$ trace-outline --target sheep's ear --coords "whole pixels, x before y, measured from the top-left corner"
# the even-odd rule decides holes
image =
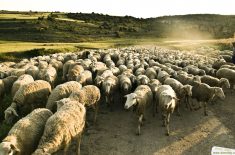
[[[176,97],[173,97],[173,99],[177,100],[178,101],[180,100]]]
[[[127,95],[123,96],[126,98],[129,96]]]
[[[11,144],[10,145],[11,149],[15,151],[16,152],[20,152],[19,147],[18,149],[15,145]]]
[[[14,108],[13,110],[12,108],[12,112],[16,117],[20,117],[19,116]]]

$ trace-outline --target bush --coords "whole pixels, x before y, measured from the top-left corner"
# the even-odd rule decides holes
[[[44,20],[44,16],[40,16],[42,17],[38,17],[38,20]]]

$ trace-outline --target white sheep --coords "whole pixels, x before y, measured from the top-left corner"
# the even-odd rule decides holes
[[[180,98],[180,101],[177,107],[178,116],[179,114],[180,116],[179,111],[180,102],[184,100],[184,99],[186,100],[186,104],[190,107],[190,110],[192,110],[192,107],[190,103],[189,102],[189,97],[193,96],[192,95],[192,86],[190,85],[184,85],[177,80],[172,78],[167,78],[164,82],[165,85],[170,85],[176,93],[178,98],[179,100]]]
[[[216,73],[216,77],[221,78],[225,78],[229,80],[230,84],[232,89],[234,89],[235,85],[235,70],[230,69],[226,68],[223,68],[219,69]]]
[[[84,85],[88,85],[93,83],[92,74],[89,70],[86,70],[80,74],[76,79],[76,81],[83,85],[84,87]]]
[[[113,76],[113,72],[110,70],[107,70],[103,71],[101,75],[97,75],[94,80],[96,86],[101,87],[102,85],[102,83],[106,77],[111,76]]]
[[[145,74],[150,80],[153,79],[155,79],[157,76],[157,74],[154,68],[150,67],[151,68],[147,68]]]
[[[84,71],[84,68],[80,65],[74,65],[71,70],[68,71],[68,73],[67,77],[69,81],[75,81],[78,76]]]
[[[217,96],[221,99],[224,99],[225,97],[224,93],[222,89],[223,88],[217,87],[211,87],[208,85],[204,83],[195,82],[195,83],[192,89],[192,98],[195,98],[199,103],[199,109],[201,106],[201,102],[203,103],[204,107],[204,114],[205,116],[209,115],[207,113],[207,103],[211,101],[212,101],[212,99],[216,96]]]
[[[230,84],[228,80],[229,79],[224,78],[218,79],[218,78],[207,75],[203,75],[205,76],[201,76],[201,82],[204,83],[205,83],[212,87],[215,87],[228,88],[226,89],[230,88]]]
[[[53,66],[49,65],[48,66],[48,67],[44,70],[42,79],[40,80],[44,80],[50,83],[51,87],[54,88],[56,79],[57,77],[57,72],[55,68]]]
[[[7,94],[11,91],[13,84],[18,78],[17,76],[9,76],[3,79],[2,80],[4,84],[4,88],[5,94]]]
[[[72,101],[66,102],[58,111],[47,120],[44,131],[43,135],[40,140],[39,144],[36,150],[32,155],[52,154],[56,152],[61,149],[64,149],[64,154],[68,154],[67,150],[68,150],[69,146],[73,140],[76,140],[77,144],[77,154],[80,154],[80,147],[81,137],[85,124],[86,109],[85,108],[82,104],[74,100]]]
[[[125,95],[131,91],[132,89],[132,83],[129,77],[128,76],[121,74],[123,75],[119,75],[118,77],[119,81],[119,87],[123,93]]]
[[[10,106],[4,111],[5,115],[5,119],[8,123],[13,121],[16,115],[18,118],[19,114],[21,117],[26,115],[36,108],[40,108],[45,107],[46,102],[48,97],[51,92],[51,87],[49,83],[45,81],[41,80],[36,80],[36,81],[29,83],[20,87],[20,88],[16,93]]]
[[[46,108],[51,110],[52,112],[56,112],[56,101],[61,100],[61,99],[69,97],[69,95],[73,92],[78,90],[82,88],[81,84],[75,81],[71,81],[64,83],[57,86],[53,89],[48,99],[46,106]]]
[[[143,120],[145,117],[145,110],[147,106],[147,104],[151,104],[153,100],[153,95],[149,86],[145,85],[141,85],[137,87],[134,92],[129,94],[125,96],[127,99],[124,108],[127,109],[128,109],[133,106],[136,111],[138,118],[138,123],[137,132],[135,132],[139,135],[141,134],[140,129],[141,125],[143,124]]]
[[[163,119],[163,126],[166,126],[166,135],[170,136],[169,124],[170,120],[170,116],[174,111],[174,110],[177,105],[177,99],[175,91],[173,90],[171,86],[167,85],[163,85],[159,87],[157,92],[158,100],[158,104],[161,110]]]
[[[168,78],[171,76],[165,71],[159,71],[158,76],[157,74],[157,79],[162,83]]]
[[[149,85],[147,84],[151,81],[150,80],[146,75],[138,75],[136,79],[137,85]]]
[[[32,66],[28,68],[25,72],[27,74],[31,75],[34,79],[35,80],[39,79],[38,78],[38,76],[39,70],[37,66]]]
[[[67,76],[70,65],[74,64],[74,61],[72,60],[70,60],[66,62],[63,66],[63,71],[62,80],[65,81],[67,80]]]
[[[39,108],[34,110],[29,114],[25,117],[21,119],[16,123],[14,125],[9,132],[7,136],[3,140],[1,144],[0,142],[0,154],[3,155],[11,155],[15,154],[20,155],[31,155],[36,148],[43,133],[46,122],[49,117],[52,116],[52,112],[47,109],[41,108]]]
[[[81,89],[77,91],[74,91],[69,97],[69,99],[78,101],[78,102],[83,104],[86,107],[92,107],[94,111],[94,117],[93,122],[95,123],[96,121],[98,110],[99,103],[101,95],[99,88],[93,85],[89,85],[85,86]],[[62,105],[59,104],[62,103],[58,101],[57,104],[57,109],[61,107]]]
[[[19,89],[20,87],[26,84],[33,82],[34,80],[32,76],[27,74],[23,74],[25,75],[21,75],[13,84],[11,92],[13,98],[15,94]]]
[[[119,84],[118,82],[119,82],[117,77],[115,76],[109,76],[105,78],[102,84],[102,90],[104,94],[106,103],[108,104],[109,107],[110,105],[110,110],[112,110],[112,104],[114,101],[114,95],[116,90],[117,92]]]

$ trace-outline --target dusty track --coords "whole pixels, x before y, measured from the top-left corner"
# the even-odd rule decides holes
[[[219,101],[214,105],[209,105],[209,116],[203,116],[203,108],[197,111],[191,112],[183,107],[181,109],[181,118],[174,113],[171,119],[170,127],[171,131],[171,136],[165,136],[165,128],[161,127],[162,123],[159,114],[153,117],[149,108],[148,113],[144,126],[142,128],[142,135],[136,137],[135,133],[137,122],[136,115],[131,111],[124,111],[120,103],[116,102],[114,111],[111,113],[104,103],[100,108],[100,112],[98,117],[98,121],[96,126],[91,125],[87,128],[83,135],[81,147],[81,154],[84,155],[172,155],[170,154],[179,155],[209,155],[211,150],[212,146],[218,146],[231,148],[235,148],[235,95],[230,93],[229,93],[224,101]],[[75,147],[73,144],[70,154],[74,154]],[[92,111],[87,113],[92,117]]]

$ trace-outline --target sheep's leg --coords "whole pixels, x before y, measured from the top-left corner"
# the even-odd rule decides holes
[[[109,99],[107,95],[105,95],[105,100],[106,104],[110,105],[109,104]]]
[[[207,116],[208,116],[207,109],[207,104],[208,103],[204,102],[204,115]]]
[[[166,135],[169,136],[170,134],[169,127],[170,117],[170,113],[167,113],[167,115],[165,119],[166,121],[166,127],[167,131]]]
[[[162,114],[162,119],[163,123],[162,126],[165,127],[166,125],[166,114]]]
[[[157,110],[155,102],[154,101],[152,105],[154,106],[152,106],[153,112],[153,117],[155,117],[155,113]]]
[[[194,104],[193,99],[191,99],[192,103],[190,103],[189,96],[186,96],[185,100],[186,98],[186,103],[188,106],[191,112],[192,111],[195,109],[193,108]]]
[[[65,155],[69,154],[68,153],[69,143],[65,144],[64,150],[63,153]]]
[[[82,134],[81,132],[77,139],[77,155],[80,155],[80,147]]]
[[[99,106],[97,102],[93,107],[94,111],[94,118],[93,122],[96,123],[97,115]]]
[[[176,105],[177,111],[177,116],[181,116],[180,112],[179,108],[180,110],[180,106],[181,102],[180,104],[181,100],[180,100],[178,105]]]
[[[142,123],[143,119],[143,114],[142,114],[139,116],[138,125],[137,135],[140,135],[141,133],[140,129],[141,125],[143,122]]]

